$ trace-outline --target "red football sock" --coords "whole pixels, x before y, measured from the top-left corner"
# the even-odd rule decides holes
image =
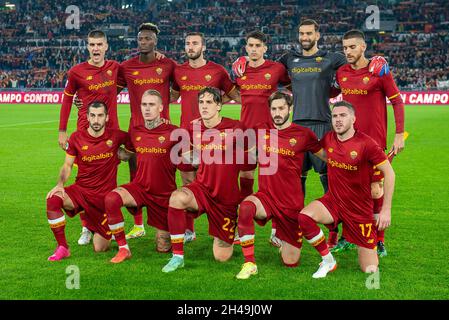
[[[328,244],[326,243],[324,234],[315,221],[310,217],[304,214],[300,213],[298,216],[298,221],[301,229],[302,229],[304,237],[320,254],[322,256],[329,254]]]
[[[243,201],[240,205],[238,219],[238,231],[240,239],[240,243],[242,250],[244,256],[245,262],[251,262],[255,263],[254,246],[255,231],[254,222],[254,218],[256,214],[256,207],[254,203],[250,201]]]
[[[130,210],[127,210],[133,215],[134,221],[134,225],[143,225],[143,216],[142,207],[141,207],[137,209],[134,208]],[[130,181],[133,181],[135,178],[137,171],[130,168]]]
[[[242,201],[247,197],[252,194],[253,194],[253,191],[254,179],[252,179],[244,178],[240,177],[240,191],[241,201]]]
[[[172,246],[172,250],[173,254],[183,255],[184,253],[183,249],[184,241],[184,235],[186,228],[186,214],[184,209],[180,209],[169,207],[168,210],[168,224]]]
[[[79,214],[79,215],[81,222],[81,223],[83,227],[87,227],[87,222],[83,214]]]
[[[126,246],[127,244],[126,238],[124,230],[124,222],[123,215],[121,211],[121,207],[123,206],[123,202],[121,196],[115,192],[111,192],[106,195],[105,200],[105,206],[108,222],[109,227],[117,242],[118,246]]]
[[[190,231],[194,232],[194,216],[192,215],[186,214],[186,229],[190,230]]]
[[[378,215],[381,210],[383,203],[384,196],[383,198],[383,196],[377,199],[373,199],[373,213]],[[385,230],[379,231],[378,229],[377,232],[377,241],[381,241],[384,242]]]
[[[50,227],[59,246],[63,246],[68,249],[68,245],[66,240],[65,231],[65,227],[66,223],[64,213],[62,212],[63,202],[62,198],[54,195],[47,200],[47,216]]]

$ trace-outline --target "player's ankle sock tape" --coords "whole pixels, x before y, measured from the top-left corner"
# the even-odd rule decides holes
[[[109,192],[106,196],[104,202],[105,200],[105,209],[107,214],[108,222],[109,225],[114,225],[120,223],[124,221],[123,216],[121,210],[122,205],[123,207],[123,202],[121,197],[118,193],[114,192]]]
[[[256,208],[255,204],[251,201],[243,201],[240,205],[239,209],[238,222],[238,233],[241,240],[244,235],[255,235],[254,219],[256,214]]]

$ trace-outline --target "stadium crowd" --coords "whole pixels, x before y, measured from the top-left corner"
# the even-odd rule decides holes
[[[321,47],[341,51],[341,35],[351,28],[361,28],[368,15],[365,11],[368,3],[349,0],[317,1],[303,0],[299,2],[288,0],[281,1],[261,0],[255,4],[250,1],[232,0],[226,2],[196,1],[156,1],[142,0],[129,2],[118,0],[102,1],[100,5],[94,2],[81,2],[77,4],[80,11],[80,29],[67,29],[65,22],[70,13],[66,13],[66,9],[74,1],[36,0],[20,1],[15,10],[0,12],[0,87],[21,88],[45,87],[50,88],[62,88],[65,82],[65,73],[71,66],[87,59],[84,36],[92,29],[99,28],[114,33],[109,39],[108,58],[123,61],[136,51],[135,33],[138,25],[144,22],[151,21],[157,24],[161,30],[157,49],[179,62],[183,61],[184,44],[183,37],[187,31],[203,31],[208,38],[207,47],[207,57],[229,69],[232,61],[243,52],[244,34],[255,29],[260,29],[271,37],[268,55],[273,58],[278,57],[287,46],[297,46],[297,25],[301,19],[312,18],[320,21],[322,34]],[[410,2],[380,1],[378,5],[383,19],[396,21],[395,33],[367,32],[369,46],[368,55],[381,54],[387,58],[396,76],[398,85],[403,89],[424,89],[437,87],[439,81],[447,81],[449,77],[449,8],[444,0],[437,0],[430,3],[423,1]]]

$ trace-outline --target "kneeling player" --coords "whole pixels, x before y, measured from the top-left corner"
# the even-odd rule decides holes
[[[325,224],[330,229],[335,228],[339,222],[343,222],[343,236],[352,243],[358,246],[359,263],[363,272],[376,272],[378,267],[378,259],[376,249],[376,229],[383,230],[389,226],[391,221],[391,206],[394,187],[395,175],[390,163],[382,149],[375,141],[365,134],[354,129],[355,116],[353,106],[344,100],[335,104],[332,110],[332,123],[334,131],[326,134],[320,142],[327,153],[327,162],[329,181],[329,191],[321,198],[312,202],[302,210],[299,216],[299,222],[306,240],[314,246],[321,255],[323,260],[317,272],[313,274],[314,279],[326,277],[327,273],[336,269],[337,264],[329,250],[322,230],[318,227],[317,223]],[[373,205],[371,197],[371,172],[373,165],[384,174],[385,197],[381,211],[376,218],[373,214]]]
[[[234,161],[228,162],[227,154],[235,161],[237,150],[243,150],[241,146],[237,145],[234,133],[243,127],[238,121],[222,117],[219,112],[222,106],[221,96],[218,89],[207,87],[198,93],[199,111],[202,118],[192,122],[190,130],[190,136],[193,141],[193,148],[201,155],[197,175],[193,182],[172,193],[169,206],[168,219],[173,252],[173,257],[161,271],[166,272],[171,272],[184,266],[183,240],[187,214],[197,217],[203,213],[207,214],[209,225],[209,234],[214,237],[213,252],[215,259],[222,262],[230,259],[233,253],[233,245],[237,215],[237,211],[240,195],[238,180],[240,170],[244,168],[250,170],[254,168],[243,164],[238,164]]]
[[[255,261],[254,250],[255,231],[253,219],[259,224],[264,226],[271,218],[277,227],[277,236],[281,241],[281,257],[284,264],[288,267],[297,267],[302,243],[302,234],[298,222],[298,215],[304,204],[301,182],[301,176],[304,153],[308,151],[324,159],[324,153],[315,134],[309,129],[290,122],[290,114],[292,110],[292,98],[289,94],[278,91],[272,94],[268,99],[272,122],[255,126],[259,130],[265,130],[257,135],[265,134],[263,141],[259,141],[259,158],[262,151],[269,160],[273,155],[277,160],[264,164],[259,162],[259,191],[248,197],[240,204],[238,224],[238,230],[240,237],[240,242],[245,260],[241,270],[236,277],[240,279],[247,279],[258,272]],[[278,164],[274,174],[263,174],[263,168],[268,167],[274,163]]]
[[[131,252],[127,243],[124,231],[124,222],[121,207],[133,208],[138,209],[146,205],[148,212],[148,224],[156,228],[156,250],[165,253],[170,251],[171,247],[167,218],[167,214],[170,195],[177,188],[175,179],[176,167],[170,159],[171,150],[178,141],[172,141],[170,136],[177,127],[173,125],[164,123],[160,117],[163,110],[162,97],[157,90],[148,90],[143,93],[141,100],[141,110],[145,125],[133,128],[130,133],[130,137],[134,150],[137,154],[137,170],[135,178],[129,183],[121,186],[108,194],[105,199],[105,204],[109,226],[119,246],[119,252],[110,262],[119,263],[131,257]]]
[[[114,129],[105,129],[105,125],[108,120],[107,107],[103,102],[94,102],[89,105],[87,110],[88,128],[74,132],[69,139],[67,152],[64,164],[61,170],[57,185],[47,195],[47,213],[48,221],[58,244],[56,250],[48,259],[53,262],[71,256],[65,235],[65,217],[63,209],[70,218],[79,213],[84,216],[88,229],[95,233],[93,243],[95,252],[108,250],[110,243],[111,233],[108,227],[103,201],[106,194],[116,187],[117,168],[120,161],[118,157],[118,148],[128,140],[126,132]],[[64,188],[64,184],[69,177],[76,158],[78,166],[78,173],[75,184]]]

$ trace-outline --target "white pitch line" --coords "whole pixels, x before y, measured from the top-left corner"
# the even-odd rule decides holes
[[[51,120],[47,121],[35,122],[30,122],[20,123],[12,124],[0,125],[0,128],[4,128],[11,127],[27,125],[41,124],[48,123],[59,122],[59,120]]]

